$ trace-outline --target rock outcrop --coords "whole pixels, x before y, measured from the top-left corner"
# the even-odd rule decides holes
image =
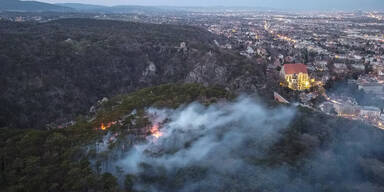
[[[55,123],[59,125],[76,118],[77,115],[86,113],[94,103],[104,97],[111,97],[119,94],[128,93],[140,88],[167,83],[183,83],[187,82],[200,83],[207,85],[219,85],[232,90],[254,90],[265,82],[264,71],[264,65],[244,57],[232,50],[222,49],[215,44],[215,40],[225,45],[226,39],[199,28],[186,26],[145,24],[125,22],[84,19],[64,19],[41,24],[33,23],[17,23],[0,21],[0,87],[2,91],[0,95],[0,103],[2,107],[0,114],[0,127],[41,128],[45,128],[47,124]]]

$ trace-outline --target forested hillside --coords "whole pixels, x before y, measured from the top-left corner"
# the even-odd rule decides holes
[[[55,5],[47,3],[45,3],[34,1],[30,1],[10,0],[0,0],[0,11],[7,11],[28,12],[40,12],[44,11],[63,12],[67,12],[74,11],[76,10],[68,7]]]
[[[46,131],[30,129],[0,129],[0,188],[5,191],[194,191],[198,190],[209,191],[352,191],[360,192],[375,191],[383,191],[383,154],[381,147],[384,141],[384,135],[381,130],[353,121],[327,116],[301,107],[295,108],[291,106],[265,106],[254,99],[241,97],[236,99],[232,93],[216,87],[207,87],[197,84],[168,84],[142,89],[127,95],[120,95],[98,105],[96,112],[85,118],[78,118],[76,124],[68,128]],[[170,115],[161,122],[156,119],[165,114]]]
[[[208,85],[219,85],[234,90],[256,90],[265,81],[264,70],[264,65],[248,59],[229,50],[220,49],[215,45],[214,39],[223,44],[226,40],[199,28],[184,26],[144,24],[124,22],[83,19],[66,19],[43,23],[17,23],[4,21],[0,21],[0,87],[2,91],[0,95],[0,104],[3,108],[0,112],[0,127],[37,128],[56,127],[76,118],[77,115],[87,113],[91,106],[104,97],[108,97],[123,93],[128,93],[142,87],[172,82],[196,82]]]
[[[102,165],[91,164],[88,158],[92,156],[92,151],[87,151],[87,146],[94,146],[108,133],[102,130],[97,130],[100,124],[96,124],[96,121],[89,122],[88,119],[80,118],[75,125],[65,129],[47,130],[23,129],[0,129],[0,191],[116,191],[120,188],[115,177],[108,173],[104,173],[95,167]],[[198,101],[209,104],[219,99],[231,98],[230,93],[224,90],[216,88],[209,88],[195,84],[186,84],[184,85],[164,85],[156,87],[147,88],[130,94],[114,98],[110,102],[103,105],[100,110],[109,109],[108,105],[113,104],[113,100],[119,100],[123,97],[126,104],[121,106],[128,110],[136,109],[141,111],[145,108],[153,105],[165,107],[176,107],[182,104]],[[144,121],[124,131],[129,131],[136,128],[143,129],[144,135],[150,134],[144,131]],[[112,112],[111,114],[99,117],[108,119],[116,118]],[[144,119],[143,114],[138,114],[137,118]],[[129,119],[126,123],[131,123]]]

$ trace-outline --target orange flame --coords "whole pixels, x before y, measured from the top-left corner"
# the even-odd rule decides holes
[[[150,132],[152,135],[153,136],[156,138],[158,138],[162,136],[163,134],[161,131],[160,133],[159,126],[158,124],[154,124],[151,129]]]
[[[108,128],[103,124],[105,123],[102,123],[100,129],[102,130],[106,130]]]
[[[111,126],[116,124],[117,123],[115,120],[114,122],[110,122],[106,124],[102,123],[101,122],[100,129],[102,130],[106,130],[111,127]]]

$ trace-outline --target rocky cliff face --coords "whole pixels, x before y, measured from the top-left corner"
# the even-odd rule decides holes
[[[139,88],[166,83],[174,83],[195,82],[207,85],[220,85],[232,90],[255,90],[265,82],[264,65],[246,58],[230,50],[222,50],[215,45],[214,40],[225,44],[225,39],[214,35],[202,29],[187,26],[159,25],[85,19],[65,19],[42,24],[30,23],[24,23],[0,22],[0,88],[4,91],[0,92],[0,103],[3,109],[0,113],[0,127],[39,128],[44,128],[49,124],[60,125],[81,114],[87,112],[92,105],[102,98],[130,92]]]

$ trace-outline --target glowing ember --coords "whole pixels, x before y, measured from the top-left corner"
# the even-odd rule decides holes
[[[102,130],[106,130],[108,128],[103,124],[105,123],[102,123],[100,129]]]
[[[106,130],[111,127],[111,126],[116,124],[117,123],[115,120],[114,122],[110,122],[106,124],[102,123],[101,122],[100,129],[102,130]]]
[[[160,131],[159,129],[159,125],[158,124],[154,124],[151,129],[150,131],[152,136],[155,136],[153,137],[158,138],[162,136],[163,135]]]

